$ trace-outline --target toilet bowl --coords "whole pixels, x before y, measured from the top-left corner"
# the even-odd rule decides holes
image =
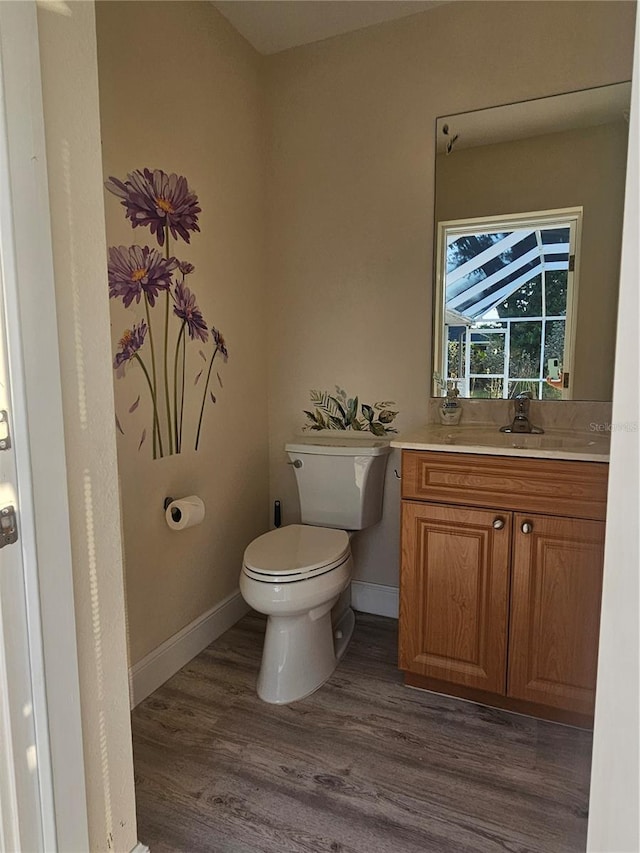
[[[349,606],[336,607],[350,582],[353,566],[348,534],[340,530],[302,525],[289,525],[267,533],[252,542],[245,552],[240,580],[240,590],[245,600],[253,609],[268,616],[262,660],[256,689],[260,698],[269,703],[284,704],[303,698],[316,690],[331,676],[351,637],[355,620],[353,612]]]
[[[252,608],[268,617],[261,665],[257,683],[258,697],[269,703],[284,704],[301,699],[317,690],[332,674],[349,643],[356,622],[349,598],[349,587],[353,569],[350,541],[351,532],[376,524],[381,515],[384,474],[389,447],[387,442],[369,438],[349,440],[343,437],[305,437],[285,447],[294,469],[300,500],[302,524],[293,524],[270,531],[251,542],[245,550],[240,578],[240,590],[244,599]]]

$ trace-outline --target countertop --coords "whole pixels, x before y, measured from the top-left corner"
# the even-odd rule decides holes
[[[457,426],[445,426],[438,424],[429,424],[405,435],[401,435],[390,442],[391,447],[409,450],[421,450],[508,456],[571,460],[578,461],[609,462],[610,437],[608,433],[574,430],[548,429],[542,435],[529,434],[503,433],[493,424],[465,424]]]

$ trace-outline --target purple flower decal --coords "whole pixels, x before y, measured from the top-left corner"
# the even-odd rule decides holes
[[[198,215],[201,211],[197,196],[189,189],[186,178],[173,173],[168,175],[162,170],[151,170],[146,168],[128,174],[125,182],[111,176],[104,186],[111,192],[120,198],[133,227],[148,226],[157,239],[160,246],[164,246],[165,228],[169,229],[175,240],[179,237],[190,243],[189,231],[200,231],[198,224]]]
[[[206,342],[209,336],[207,326],[202,314],[197,305],[195,295],[181,282],[177,282],[173,295],[174,303],[174,313],[186,323],[188,332],[191,339],[199,338],[202,342]]]
[[[178,264],[175,258],[165,259],[157,250],[146,247],[133,246],[129,247],[122,246],[109,248],[108,274],[109,286],[109,297],[114,298],[122,297],[125,308],[129,306],[135,298],[138,303],[144,290],[150,305],[154,306],[158,293],[169,288],[173,272]]]
[[[193,272],[196,268],[191,263],[182,261],[178,261],[178,268],[184,277],[185,276]]]
[[[210,386],[216,382],[213,371],[228,359],[227,344],[221,332],[214,327],[208,327],[194,293],[186,284],[186,279],[196,271],[193,263],[173,256],[174,239],[190,243],[192,232],[199,232],[200,202],[184,176],[155,169],[141,168],[129,171],[124,178],[108,177],[105,188],[118,199],[132,228],[148,228],[154,239],[148,239],[149,245],[115,246],[109,248],[108,267],[109,298],[122,300],[125,309],[143,301],[144,319],[127,329],[116,348],[113,363],[117,378],[123,376],[132,363],[137,363],[147,385],[153,409],[153,419],[141,433],[138,447],[149,446],[154,459],[183,451],[185,396],[203,391],[194,447],[198,451],[206,403],[217,404],[216,392]],[[200,387],[197,392],[190,390],[191,362],[187,355],[188,341],[197,339],[203,346],[197,351],[203,362],[192,383]],[[164,333],[159,339],[149,310],[161,301]],[[139,394],[128,408],[130,416],[139,410],[141,398]],[[170,334],[171,316],[175,316],[180,325],[177,335]],[[169,342],[175,344],[170,366]],[[218,385],[222,388],[221,374],[216,372]],[[117,419],[117,431],[125,433]]]
[[[228,359],[228,353],[225,340],[223,336],[219,330],[212,326],[211,332],[217,349],[223,356],[225,363]]]
[[[134,324],[132,328],[126,330],[119,343],[119,350],[116,354],[113,365],[116,370],[127,362],[131,360],[144,343],[147,331],[146,321],[142,320],[138,325]]]

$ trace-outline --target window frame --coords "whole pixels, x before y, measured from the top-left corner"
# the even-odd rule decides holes
[[[565,322],[565,348],[563,368],[562,400],[573,400],[575,345],[575,333],[577,326],[580,253],[583,215],[583,206],[538,211],[441,221],[437,223],[434,294],[432,365],[432,395],[436,397],[443,396],[442,382],[444,378],[445,314],[445,286],[447,239],[452,236],[461,235],[473,231],[477,233],[514,230],[518,228],[563,227],[570,226],[570,255],[574,257],[573,270],[569,265],[567,287],[567,306]]]

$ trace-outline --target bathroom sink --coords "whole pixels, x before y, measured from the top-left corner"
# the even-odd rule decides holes
[[[570,435],[544,434],[510,434],[500,433],[502,442],[508,446],[517,447],[554,450],[569,449],[579,450],[595,446],[597,442],[593,439],[588,437],[578,437]]]
[[[542,434],[516,433],[504,433],[493,427],[465,427],[458,429],[452,429],[448,430],[445,441],[450,444],[525,449],[550,450],[566,450],[599,452],[597,448],[604,450],[605,440],[600,436],[595,436],[590,433],[576,433],[559,430],[550,431]]]
[[[523,456],[590,461],[608,461],[610,438],[608,433],[592,432],[586,429],[567,430],[550,428],[542,434],[500,432],[499,425],[485,423],[476,425],[450,426],[430,424],[407,436],[390,441],[391,446],[404,449],[445,451],[464,453],[476,453],[513,456]]]

